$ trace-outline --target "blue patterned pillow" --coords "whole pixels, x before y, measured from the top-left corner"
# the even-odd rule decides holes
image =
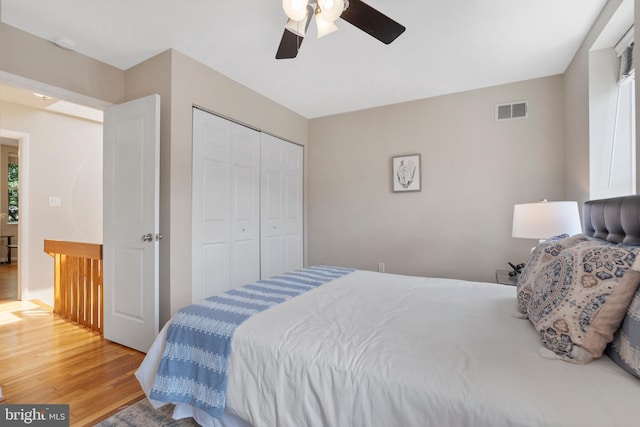
[[[517,294],[518,310],[522,315],[527,315],[527,309],[531,298],[533,286],[539,275],[541,270],[547,262],[559,255],[561,251],[578,243],[592,238],[579,234],[570,237],[566,234],[563,235],[555,236],[541,243],[533,249],[517,282]]]
[[[636,293],[627,311],[621,327],[616,334],[613,342],[606,348],[606,354],[619,365],[632,374],[640,379],[640,287]]]
[[[564,250],[544,265],[535,281],[528,309],[529,318],[539,333],[544,346],[552,351],[562,359],[577,363],[586,363],[601,356],[607,345],[613,338],[620,325],[640,282],[639,260],[636,264],[636,255],[640,253],[640,249],[621,246],[592,239],[588,239]]]

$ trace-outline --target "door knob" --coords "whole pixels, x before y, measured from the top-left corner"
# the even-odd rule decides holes
[[[153,235],[150,233],[149,233],[142,236],[142,241],[146,242],[150,242],[153,241]]]

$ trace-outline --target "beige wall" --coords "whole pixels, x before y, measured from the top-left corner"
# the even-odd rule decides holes
[[[27,185],[27,196],[20,194],[21,206],[28,206],[28,234],[23,233],[20,237],[20,243],[23,247],[21,262],[29,265],[28,276],[23,278],[29,289],[21,296],[25,299],[38,299],[53,306],[53,258],[43,252],[43,241],[48,239],[95,243],[102,243],[102,124],[34,109],[0,100],[0,130],[28,134],[28,147],[20,146],[21,174],[22,186]],[[62,207],[48,207],[48,196],[61,196]],[[26,217],[21,211],[21,221]]]
[[[160,256],[159,305],[161,324],[165,323],[172,310],[170,273],[171,263],[171,231],[170,227],[171,177],[170,169],[171,159],[171,51],[166,51],[126,71],[125,76],[125,100],[132,100],[152,94],[160,94],[160,226],[160,234],[164,237],[160,242]]]
[[[588,122],[589,112],[588,83],[588,52],[581,49],[574,58],[565,75],[565,85],[564,89],[565,101],[565,144],[564,148],[565,156],[565,193],[568,198],[582,203],[589,198],[589,126]]]
[[[170,50],[126,71],[126,98],[131,99],[154,93],[161,94],[161,231],[163,238],[161,245],[161,304],[160,321],[162,325],[179,309],[191,303],[191,216],[192,106],[195,105],[253,127],[303,145],[307,144],[307,120],[177,51]]]
[[[48,41],[37,37],[16,28],[0,22],[0,72],[6,75],[0,77],[11,79],[14,75],[35,82],[45,84],[54,88],[58,88],[72,96],[81,95],[85,100],[90,101],[87,97],[116,104],[124,99],[124,74],[121,70],[81,54],[60,48]],[[49,93],[49,95],[59,95],[60,94]]]
[[[495,281],[495,269],[508,268],[507,261],[523,262],[534,242],[510,237],[513,203],[563,199],[563,80],[561,76],[550,77],[312,120],[309,135],[309,262],[333,264],[376,270],[380,261],[385,263],[387,272],[489,281]],[[422,155],[422,191],[414,193],[392,193],[391,188],[391,157],[415,153]],[[497,123],[494,119],[495,103],[529,100],[529,119]]]

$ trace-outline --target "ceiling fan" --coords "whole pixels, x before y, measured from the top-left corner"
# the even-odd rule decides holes
[[[318,37],[322,37],[338,29],[334,22],[339,17],[384,43],[389,44],[405,31],[405,27],[360,0],[282,0],[283,8],[289,19],[287,23],[276,55],[276,59],[288,59],[296,57],[311,21],[315,15]]]

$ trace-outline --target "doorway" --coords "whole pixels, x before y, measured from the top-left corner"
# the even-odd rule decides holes
[[[18,210],[13,212],[11,221],[8,214],[9,206],[8,164],[17,164],[17,200],[27,200],[28,190],[27,182],[28,170],[28,161],[19,153],[28,153],[29,135],[25,133],[0,129],[0,259],[0,300],[20,300],[22,296],[21,279],[27,276],[27,260],[18,264],[18,260],[22,259],[20,255],[28,244],[21,245],[19,239],[23,232],[27,233],[28,228],[26,203],[14,203]]]
[[[20,296],[18,279],[17,252],[19,241],[19,218],[20,214],[19,203],[19,139],[0,136],[0,300],[18,300]]]
[[[0,301],[17,301],[19,298],[17,274],[18,270],[17,263],[12,263],[12,264],[0,267]]]
[[[12,258],[17,256],[19,262],[11,262],[17,269],[18,298],[22,300],[38,300],[53,307],[53,258],[43,251],[43,242],[47,239],[94,243],[102,243],[102,118],[79,118],[78,112],[51,108],[70,106],[69,102],[63,103],[59,98],[36,96],[31,90],[3,85],[0,72],[0,137],[18,140],[19,200],[19,221],[16,227],[19,241],[12,251]],[[0,262],[4,261],[6,240],[0,238]],[[38,92],[56,94],[53,89],[45,88],[40,85]],[[0,213],[7,211],[1,200],[4,191],[0,189]],[[0,234],[5,235],[2,227]]]

